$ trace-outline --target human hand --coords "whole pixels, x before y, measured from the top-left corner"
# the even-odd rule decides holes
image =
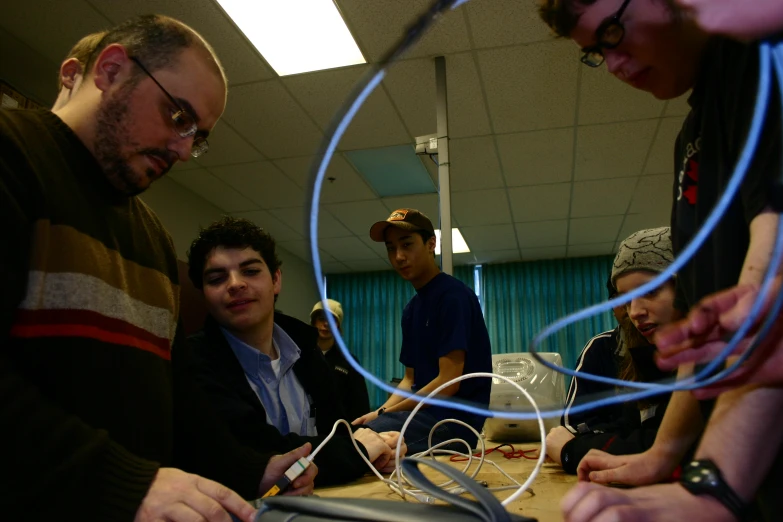
[[[722,339],[731,337],[748,315],[759,293],[759,286],[745,285],[731,288],[704,298],[683,320],[660,328],[655,337],[655,342],[659,353],[657,363],[662,370],[672,369],[682,364],[694,362],[704,362],[714,359],[728,344]],[[710,386],[692,392],[697,399],[712,398],[727,390],[746,384],[755,384],[765,386],[780,386],[783,382],[783,322],[779,316],[769,333],[748,359],[728,377]],[[741,353],[754,341],[756,332],[771,305],[771,301],[781,290],[781,276],[777,277],[772,287],[759,319],[734,352]]]
[[[735,518],[729,510],[710,495],[693,495],[678,484],[655,485],[627,490],[620,490],[595,484],[579,483],[564,496],[561,502],[561,509],[566,522],[597,522],[601,521],[624,522],[669,522],[673,520],[686,520],[720,522],[734,522]]]
[[[231,522],[230,512],[243,521],[250,522],[254,519],[255,509],[235,492],[216,482],[173,468],[160,468],[136,513],[134,522],[150,522],[164,520],[173,522],[197,520],[205,520],[211,522]]]
[[[752,8],[742,2],[735,0],[675,0],[685,13],[694,19],[701,28],[710,33],[721,34],[743,40],[754,40],[769,36],[783,29],[783,4],[778,0],[754,0]]]
[[[310,454],[312,448],[310,443],[306,443],[302,446],[282,455],[276,455],[270,458],[263,475],[259,488],[259,497],[264,494],[282,477],[286,470],[300,458],[305,457]],[[283,495],[302,496],[312,495],[314,488],[314,479],[318,472],[318,468],[314,462],[311,462],[307,469],[298,477],[293,481]]]
[[[575,438],[575,437],[569,430],[562,426],[557,426],[550,430],[546,438],[546,451],[549,458],[556,463],[562,465],[561,458],[561,452],[566,443]]]
[[[670,479],[678,463],[676,459],[668,458],[651,449],[639,454],[625,455],[612,455],[596,449],[592,449],[583,457],[577,468],[577,475],[579,481],[603,484],[617,483],[636,486],[652,484]]]
[[[359,425],[366,424],[378,417],[377,411],[372,411],[352,421],[351,425]]]
[[[388,431],[386,432],[380,432],[378,435],[385,441],[392,451],[391,459],[386,465],[378,468],[382,473],[390,473],[396,468],[395,459],[396,448],[401,438],[400,432],[396,431]],[[404,437],[400,445],[400,458],[404,457],[407,453],[407,445],[405,444]]]

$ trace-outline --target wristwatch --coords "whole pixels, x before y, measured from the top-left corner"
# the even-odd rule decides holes
[[[385,407],[382,407],[377,410],[377,415],[383,415],[386,409]]]
[[[709,459],[694,460],[683,466],[681,477],[679,481],[684,488],[695,495],[709,495],[716,499],[734,514],[740,520],[747,520],[750,510],[748,504],[740,498],[734,490],[725,482],[719,469],[713,461]]]

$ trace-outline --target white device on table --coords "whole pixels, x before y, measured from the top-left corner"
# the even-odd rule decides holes
[[[519,353],[497,354],[492,355],[492,372],[510,379],[526,390],[535,400],[542,411],[562,408],[565,396],[564,375],[554,371],[539,363],[527,352]],[[498,417],[487,419],[483,429],[487,440],[502,442],[507,441],[511,442],[540,441],[539,423],[534,419],[526,421]],[[493,411],[533,411],[528,400],[513,386],[498,379],[493,379],[489,407]],[[562,366],[562,359],[559,353],[539,353],[547,361],[558,366]],[[544,422],[547,430],[559,425],[559,418],[545,418]]]

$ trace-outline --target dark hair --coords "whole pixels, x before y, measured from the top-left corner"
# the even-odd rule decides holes
[[[606,286],[608,294],[608,298],[611,299],[616,296],[618,292],[615,286],[612,281],[611,274],[606,281]]]
[[[160,15],[143,15],[128,20],[107,31],[90,55],[85,64],[85,76],[92,70],[99,55],[109,45],[117,43],[122,45],[130,56],[137,58],[148,71],[152,72],[173,65],[178,59],[181,51],[196,45],[202,48],[210,58],[216,72],[226,81],[225,73],[212,47],[190,27],[172,18]]]
[[[557,36],[562,37],[569,38],[572,32],[578,23],[581,16],[581,11],[577,8],[594,4],[598,0],[539,0],[539,6],[538,10],[540,18],[552,29]],[[669,9],[671,13],[675,15],[675,19],[680,19],[681,9],[675,4],[675,0],[662,0]]]
[[[100,31],[83,37],[72,47],[66,56],[63,61],[66,61],[72,58],[76,59],[79,62],[83,69],[83,76],[86,70],[85,66],[98,45],[106,35],[108,31]],[[58,90],[62,89],[63,84],[58,70]]]
[[[202,228],[199,235],[192,243],[187,253],[189,266],[188,274],[194,286],[199,289],[203,289],[203,274],[208,255],[217,247],[234,248],[242,249],[250,248],[258,252],[262,257],[273,277],[282,264],[276,253],[276,244],[274,238],[252,222],[246,219],[226,216],[206,228]]]

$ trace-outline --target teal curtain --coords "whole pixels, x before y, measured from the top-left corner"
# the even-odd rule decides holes
[[[483,266],[481,282],[485,308],[485,317],[490,337],[493,353],[523,352],[528,350],[534,336],[554,321],[578,310],[607,299],[607,293],[605,284],[611,269],[613,257],[609,256],[512,263]],[[560,352],[565,366],[572,368],[583,346],[595,334],[614,328],[615,322],[610,311],[568,327],[547,340],[540,350]]]
[[[385,382],[390,383],[393,378],[403,378],[405,368],[398,362],[402,339],[401,324],[402,311],[415,292],[411,284],[403,279],[394,271],[381,271],[361,273],[327,275],[327,292],[329,297],[340,302],[344,310],[343,336],[350,351],[356,356],[363,367]],[[387,392],[367,383],[372,407],[377,408],[386,401]],[[455,269],[455,276],[470,287],[474,287],[473,267],[461,266]]]

